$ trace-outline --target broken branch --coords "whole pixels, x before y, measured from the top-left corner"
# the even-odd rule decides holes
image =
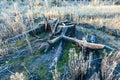
[[[108,46],[102,44],[90,43],[86,41],[82,40],[77,40],[79,39],[69,37],[67,36],[63,36],[62,38],[71,42],[73,42],[79,44],[79,46],[82,46],[87,47],[91,49],[103,49],[114,50],[114,49]]]

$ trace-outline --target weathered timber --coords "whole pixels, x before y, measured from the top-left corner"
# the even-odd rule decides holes
[[[44,50],[44,52],[46,52],[50,46],[50,45],[55,43],[61,40],[63,35],[64,35],[68,32],[69,28],[72,29],[70,28],[75,26],[73,25],[65,26],[65,23],[62,29],[61,27],[62,31],[60,35],[60,36],[57,37],[51,40],[49,40],[45,43],[47,43],[47,45],[43,43],[42,45],[41,43],[41,47],[40,45],[39,50],[43,50],[42,51]],[[41,38],[40,40],[38,39],[37,41],[41,41]],[[42,41],[44,41],[43,39]],[[58,57],[59,57],[59,56],[58,55]]]
[[[63,53],[62,50],[63,52],[62,44],[63,46],[63,40],[61,40],[59,44],[58,48],[55,54],[54,58],[50,67],[50,71],[54,71],[55,70],[55,66],[57,66],[57,63],[60,57]],[[68,29],[68,27],[65,27],[62,29],[62,31],[59,37],[56,38],[50,41],[49,42],[49,43],[53,43],[63,38],[61,37],[64,35],[65,35]],[[65,24],[63,25],[65,26]]]
[[[87,47],[91,49],[103,49],[114,50],[114,49],[108,46],[101,44],[90,43],[84,40],[79,40],[75,38],[72,38],[67,36],[63,36],[62,38],[71,42],[79,44],[79,46],[82,46]]]
[[[62,29],[63,28],[59,27],[58,28],[54,35],[57,35],[61,33]]]
[[[73,24],[71,25],[66,25],[62,28],[67,28],[67,30],[65,34],[66,36],[70,36],[71,37],[75,36],[75,25]],[[62,32],[64,32],[63,30]]]
[[[43,15],[43,19],[45,24],[45,30],[47,30],[49,24],[48,23],[48,19],[44,16],[46,15]]]
[[[72,27],[73,29],[74,25],[67,25],[66,27],[65,23],[63,27],[62,26],[62,31],[60,35],[60,36],[57,37],[51,40],[48,40],[48,43],[52,44],[60,40],[61,38],[62,40],[63,35],[66,35],[68,31],[70,31]],[[68,35],[70,35],[69,33]],[[72,32],[73,31],[71,31],[71,32]]]
[[[60,23],[59,19],[54,19],[56,20],[49,20],[48,23],[49,25],[48,30],[49,28],[53,35],[55,35],[57,31],[58,32],[59,32],[59,28],[61,27],[57,27],[61,24]]]
[[[50,72],[54,71],[55,67],[56,66],[59,59],[62,54],[63,48],[62,49],[63,42],[62,40],[59,44],[59,45],[55,54],[54,58],[52,62],[52,65],[51,63],[49,70],[50,68]]]
[[[59,36],[51,40],[48,40],[48,43],[52,44],[60,40],[61,38],[62,40],[62,36]]]
[[[36,26],[38,27],[32,30],[27,32],[30,36],[35,36],[42,33],[43,32],[45,32],[46,28],[45,29],[45,24],[39,24]]]
[[[41,38],[38,36],[37,35],[38,40],[37,38],[34,42],[41,42],[39,41],[44,42],[48,40],[52,37],[52,34],[49,34],[43,38]]]
[[[52,28],[52,32],[54,35],[59,24],[59,20],[57,20],[53,29]]]
[[[40,51],[42,51],[46,52],[50,46],[50,44],[46,42],[43,42],[39,48]]]
[[[39,34],[45,31],[45,24],[39,24],[36,28],[23,32],[25,33],[19,34],[11,38],[9,38],[4,41],[0,42],[0,44],[4,43],[5,42],[9,42],[9,43],[15,40],[20,39],[26,36],[24,35],[26,34],[32,36],[34,36],[39,33]]]

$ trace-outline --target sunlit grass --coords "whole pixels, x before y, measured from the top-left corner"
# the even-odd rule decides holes
[[[72,6],[60,7],[44,8],[45,9],[41,12],[38,11],[42,10],[41,8],[37,10],[33,13],[37,13],[37,16],[35,17],[41,17],[41,14],[43,14],[47,17],[54,18],[59,18],[63,20],[67,18],[67,19],[70,18],[68,19],[72,18],[74,22],[78,23],[83,22],[89,23],[95,25],[97,24],[97,26],[102,26],[104,25],[110,28],[116,29],[120,29],[120,25],[118,24],[120,24],[119,19],[120,21],[120,6],[113,5],[109,6],[111,5],[107,6],[109,5],[103,6],[94,6],[90,5],[86,6],[82,6],[78,5],[79,6]]]

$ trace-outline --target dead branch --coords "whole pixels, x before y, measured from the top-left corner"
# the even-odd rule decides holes
[[[59,20],[57,20],[57,21],[53,29],[52,28],[52,33],[55,34],[57,28],[59,23]]]
[[[73,42],[79,44],[79,46],[82,46],[87,47],[91,49],[103,49],[114,50],[114,49],[108,46],[101,44],[90,43],[86,41],[82,40],[77,40],[79,39],[69,37],[67,36],[63,36],[62,38],[71,42]]]
[[[63,36],[59,36],[51,40],[48,40],[48,43],[53,44],[63,38],[61,37]]]
[[[50,44],[46,42],[43,42],[39,48],[40,51],[42,51],[46,52],[50,46]]]

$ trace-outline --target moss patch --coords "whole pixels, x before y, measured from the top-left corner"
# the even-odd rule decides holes
[[[41,38],[43,38],[49,34],[49,32],[42,32],[44,33],[37,35]]]
[[[18,40],[17,46],[18,48],[22,47],[23,43],[24,45],[24,40],[23,39],[19,41]]]
[[[37,50],[36,51],[35,50],[33,54],[36,55],[40,55],[41,53],[41,51]]]
[[[68,66],[69,54],[68,56],[69,52],[70,47],[71,48],[75,48],[77,53],[81,52],[79,50],[79,49],[75,44],[67,43],[65,48],[63,52],[63,54],[57,64],[57,66],[58,72],[62,72],[64,70],[64,66]]]
[[[32,36],[28,37],[28,40],[31,41],[35,39],[35,37],[30,37]]]
[[[23,61],[23,64],[27,66],[28,64],[32,62],[35,58],[34,56],[27,56],[29,57],[25,57]]]
[[[36,71],[39,76],[40,76],[41,80],[47,79],[46,78],[46,76],[48,73],[47,65],[45,63],[41,63],[40,62],[39,67]]]

